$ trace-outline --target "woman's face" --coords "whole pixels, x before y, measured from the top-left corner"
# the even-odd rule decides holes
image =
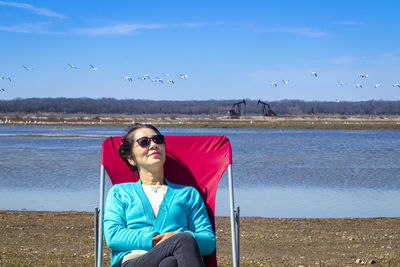
[[[158,133],[153,130],[149,128],[140,128],[131,133],[134,142],[131,153],[132,158],[128,160],[130,164],[137,166],[140,171],[140,168],[150,169],[161,166],[164,164],[166,158],[165,149],[165,144],[157,144],[152,140],[150,140],[150,144],[146,147],[142,147],[138,144],[137,140],[143,137],[147,137],[150,138],[158,134]]]

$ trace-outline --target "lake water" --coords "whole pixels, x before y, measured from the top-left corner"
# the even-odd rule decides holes
[[[225,135],[230,139],[233,152],[233,173],[235,192],[235,204],[241,207],[241,216],[326,218],[329,217],[400,217],[400,131],[392,130],[312,130],[279,129],[229,129],[187,128],[159,128],[166,135]],[[100,164],[99,166],[101,143],[106,136],[123,135],[125,128],[121,127],[12,126],[0,125],[0,210],[15,209],[57,211],[66,210],[93,211],[98,204]],[[217,194],[216,216],[229,216],[229,209],[227,184],[227,174],[223,175]],[[106,189],[111,186],[108,181]]]

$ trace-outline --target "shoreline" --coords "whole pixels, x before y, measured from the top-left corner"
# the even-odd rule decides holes
[[[351,116],[335,115],[310,115],[288,116],[276,116],[272,117],[258,116],[243,116],[239,118],[230,118],[226,116],[211,116],[165,115],[161,114],[157,115],[133,115],[119,114],[115,115],[103,114],[54,114],[50,113],[36,114],[22,114],[15,113],[11,114],[0,114],[0,125],[49,125],[53,126],[57,125],[64,126],[119,126],[123,127],[128,126],[133,122],[140,122],[153,124],[158,127],[180,127],[203,128],[267,128],[272,129],[276,128],[283,129],[345,129],[360,130],[365,129],[400,130],[400,116],[377,116],[355,115]]]
[[[375,266],[400,266],[400,217],[376,218],[296,219],[263,218],[259,217],[242,217],[240,221],[240,256],[241,266],[364,266],[359,262],[371,263]],[[0,266],[88,266],[94,264],[94,213],[73,211],[63,212],[20,211],[0,211]],[[228,217],[216,217],[216,229],[218,266],[231,266],[230,222]],[[109,249],[104,245],[104,267],[109,263]]]

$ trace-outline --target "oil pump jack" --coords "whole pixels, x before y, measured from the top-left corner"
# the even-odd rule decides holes
[[[260,104],[264,105],[263,106],[263,108],[262,112],[264,116],[276,116],[276,113],[271,109],[270,105],[264,102],[259,99],[257,105]]]
[[[229,116],[232,117],[237,118],[241,116],[241,104],[244,104],[246,107],[246,103],[244,99],[243,101],[238,102],[233,104],[232,107],[229,111]]]

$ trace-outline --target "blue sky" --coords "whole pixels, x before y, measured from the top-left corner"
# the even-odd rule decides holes
[[[400,100],[400,88],[392,86],[400,81],[400,2],[395,0],[379,1],[366,0],[306,1],[255,1],[99,1],[12,1],[0,0],[0,77],[9,77],[13,80],[0,79],[0,99],[39,97],[77,97],[131,99],[174,100],[237,99],[247,98],[268,101],[287,99],[318,100],[322,101]],[[147,74],[152,79],[161,78],[165,83],[136,79]],[[133,82],[124,80],[125,76],[133,77]],[[357,74],[368,74],[368,78],[360,78]],[[188,74],[187,78],[181,79],[178,74]],[[91,70],[90,64],[99,68],[95,71]],[[318,77],[311,76],[311,72],[316,72]],[[66,64],[72,64],[78,68],[71,68]],[[23,67],[34,68],[27,72]],[[280,80],[290,80],[286,85]],[[277,87],[270,84],[277,82]]]

